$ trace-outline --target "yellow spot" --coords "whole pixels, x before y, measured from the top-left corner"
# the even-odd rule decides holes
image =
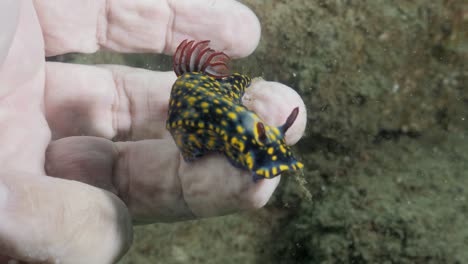
[[[244,143],[240,141],[239,144],[238,142],[240,152],[243,152],[245,148],[245,147]]]
[[[206,80],[207,78],[207,76],[200,76],[201,81],[202,80]]]
[[[179,126],[183,124],[183,121],[182,120],[178,120],[177,122],[177,126],[178,124]]]
[[[208,108],[209,107],[209,103],[205,102],[203,102],[199,105],[203,108]]]
[[[218,99],[214,99],[213,101],[215,104],[219,104],[219,100]]]
[[[242,138],[245,142],[247,140],[247,136],[243,135]]]
[[[227,126],[228,124],[225,120],[221,120],[221,125],[223,126]]]
[[[176,106],[179,107],[181,107],[182,102],[181,104],[181,102],[177,102]]]
[[[188,138],[189,141],[193,143],[198,147],[201,147],[201,145],[196,136],[192,134],[190,134]]]
[[[270,155],[272,155],[274,151],[273,147],[269,147],[271,148],[268,148],[267,153]]]
[[[236,128],[236,129],[238,132],[239,133],[243,134],[244,132],[244,128],[242,126],[238,125]]]
[[[236,106],[235,109],[236,113],[237,111],[238,113],[243,111],[244,109],[244,108],[240,106]]]
[[[291,166],[293,170],[297,170],[296,164],[295,166],[294,164],[292,165]]]
[[[204,128],[205,126],[206,125],[202,122],[199,122],[198,125],[199,128]]]
[[[256,169],[256,174],[259,175],[263,175],[264,174],[264,170],[260,169],[258,169],[257,171]]]
[[[207,109],[203,109],[203,113],[209,113],[209,110]]]
[[[190,116],[190,112],[186,111],[183,113],[183,117],[186,118],[188,118]]]
[[[303,163],[299,162],[297,162],[297,166],[300,170],[301,169],[304,167]]]
[[[278,135],[279,137],[280,133],[279,129],[275,127],[274,129],[273,127],[273,131],[277,137]]]
[[[238,139],[236,137],[232,137],[234,138],[231,138],[231,144],[234,145],[238,142]]]
[[[213,148],[215,144],[215,142],[211,137],[210,139],[207,143],[208,148]]]
[[[285,147],[282,145],[279,146],[281,152],[284,153],[286,153],[287,152]]]
[[[265,177],[268,178],[270,177],[270,171],[269,170],[265,170]]]
[[[234,119],[238,118],[237,117],[237,116],[234,112],[230,112],[227,114],[229,118]]]
[[[273,161],[276,161],[277,160],[277,156],[275,155],[273,155],[272,158]]]
[[[289,169],[290,168],[286,165],[281,165],[279,166],[280,170],[281,171],[285,171]]]
[[[235,149],[237,149],[241,152],[243,152],[245,147],[244,143],[243,142],[238,140],[238,138],[234,137],[232,138],[231,139],[231,143]]]
[[[186,126],[188,126],[190,122],[188,121],[190,120],[185,120],[185,122],[184,122]]]
[[[208,126],[210,130],[213,130],[214,127],[213,124],[209,124]]]
[[[215,109],[217,110],[215,110],[217,114],[222,114],[222,110],[218,108]]]
[[[274,167],[272,169],[272,174],[275,175],[278,173],[277,169],[278,168]]]
[[[208,88],[208,87],[212,86],[208,83],[204,83],[203,86]]]
[[[250,156],[250,152],[246,157],[246,159],[247,167],[250,169],[254,168],[253,167],[253,159],[251,155]]]

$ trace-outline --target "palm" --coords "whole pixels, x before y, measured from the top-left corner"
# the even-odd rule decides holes
[[[20,171],[44,175],[44,163],[45,151],[50,139],[50,131],[44,115],[44,89],[45,67],[43,41],[39,26],[25,26],[29,24],[33,25],[34,17],[22,18],[15,38],[7,58],[0,73],[2,104],[2,114],[1,121],[3,127],[7,128],[0,139],[3,146],[12,146],[8,148],[4,148],[0,153],[4,168],[8,167],[10,171]]]

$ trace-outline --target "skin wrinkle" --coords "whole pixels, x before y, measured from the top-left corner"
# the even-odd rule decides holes
[[[182,160],[182,156],[183,155],[179,154],[176,159],[177,159],[177,167],[178,169],[176,170],[177,178],[179,182],[179,185],[181,189],[181,197],[184,203],[186,208],[188,209],[191,216],[192,217],[194,218],[199,217],[193,210],[190,206],[188,202],[186,201],[186,197],[184,189],[182,184],[181,173]]]
[[[97,28],[96,35],[97,45],[99,46],[100,50],[103,46],[102,44],[107,42],[108,36],[109,22],[108,24],[109,18],[109,2],[108,0],[104,0],[103,8],[100,9],[103,10],[104,14],[98,17],[97,22],[96,28]]]
[[[118,83],[118,81],[112,72],[111,72],[113,83],[114,81],[114,101],[111,105],[112,121],[112,127],[115,132],[114,131],[114,136],[111,141],[116,141],[119,137],[119,127],[118,129],[119,123],[119,118],[120,98],[120,91]]]
[[[172,0],[167,0],[167,4],[169,9],[169,16],[167,25],[166,29],[165,40],[165,47],[163,47],[163,51],[164,53],[168,53],[170,48],[170,43],[174,43],[173,37],[173,33],[175,29],[175,25],[176,11],[173,7],[173,5]]]
[[[127,111],[125,112],[128,112],[129,119],[128,119],[130,122],[126,131],[123,136],[125,137],[123,138],[132,138],[133,130],[133,124],[134,124],[133,120],[134,120],[136,116],[135,111],[135,103],[133,99],[129,94],[129,92],[127,89],[126,82],[122,80],[122,85],[121,89],[123,90],[125,97],[127,100]]]
[[[114,141],[118,141],[120,139],[131,138],[132,132],[134,115],[133,106],[134,104],[132,99],[129,95],[127,91],[124,79],[121,75],[115,75],[114,71],[110,70],[115,87],[115,104],[112,104],[112,126],[115,132],[115,136],[111,139]],[[128,114],[130,123],[126,129],[121,124],[126,122],[120,122],[120,120],[126,118]],[[122,99],[126,100],[125,109],[123,109]]]

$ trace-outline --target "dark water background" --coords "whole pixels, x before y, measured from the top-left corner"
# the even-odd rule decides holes
[[[263,210],[223,217],[171,224],[156,224],[136,228],[134,246],[120,263],[405,263],[468,263],[468,2],[464,0],[400,0],[336,1],[286,0],[259,1],[249,0],[244,2],[256,12],[262,24],[262,38],[259,48],[248,58],[234,62],[234,68],[250,75],[284,83],[296,89],[303,97],[308,110],[308,129],[295,151],[305,164],[304,182],[292,175],[285,177],[268,205]],[[120,55],[100,53],[93,55],[67,55],[61,59],[82,63],[116,63],[156,70],[170,70],[170,57],[146,54],[136,55]],[[307,192],[313,196],[307,200]]]

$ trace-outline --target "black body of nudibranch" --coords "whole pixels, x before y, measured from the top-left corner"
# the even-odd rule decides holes
[[[224,153],[228,160],[236,167],[252,171],[254,180],[271,178],[287,170],[295,171],[300,169],[304,166],[294,158],[290,148],[284,140],[285,133],[294,122],[298,114],[298,106],[293,110],[283,125],[279,127],[268,126],[254,113],[242,105],[241,100],[245,90],[250,84],[250,77],[235,73],[229,76],[227,64],[229,57],[222,52],[217,52],[208,47],[209,41],[203,41],[197,42],[184,40],[177,49],[173,58],[174,70],[178,77],[172,88],[169,105],[168,117],[166,125],[186,161],[192,161],[208,153],[215,152]]]

